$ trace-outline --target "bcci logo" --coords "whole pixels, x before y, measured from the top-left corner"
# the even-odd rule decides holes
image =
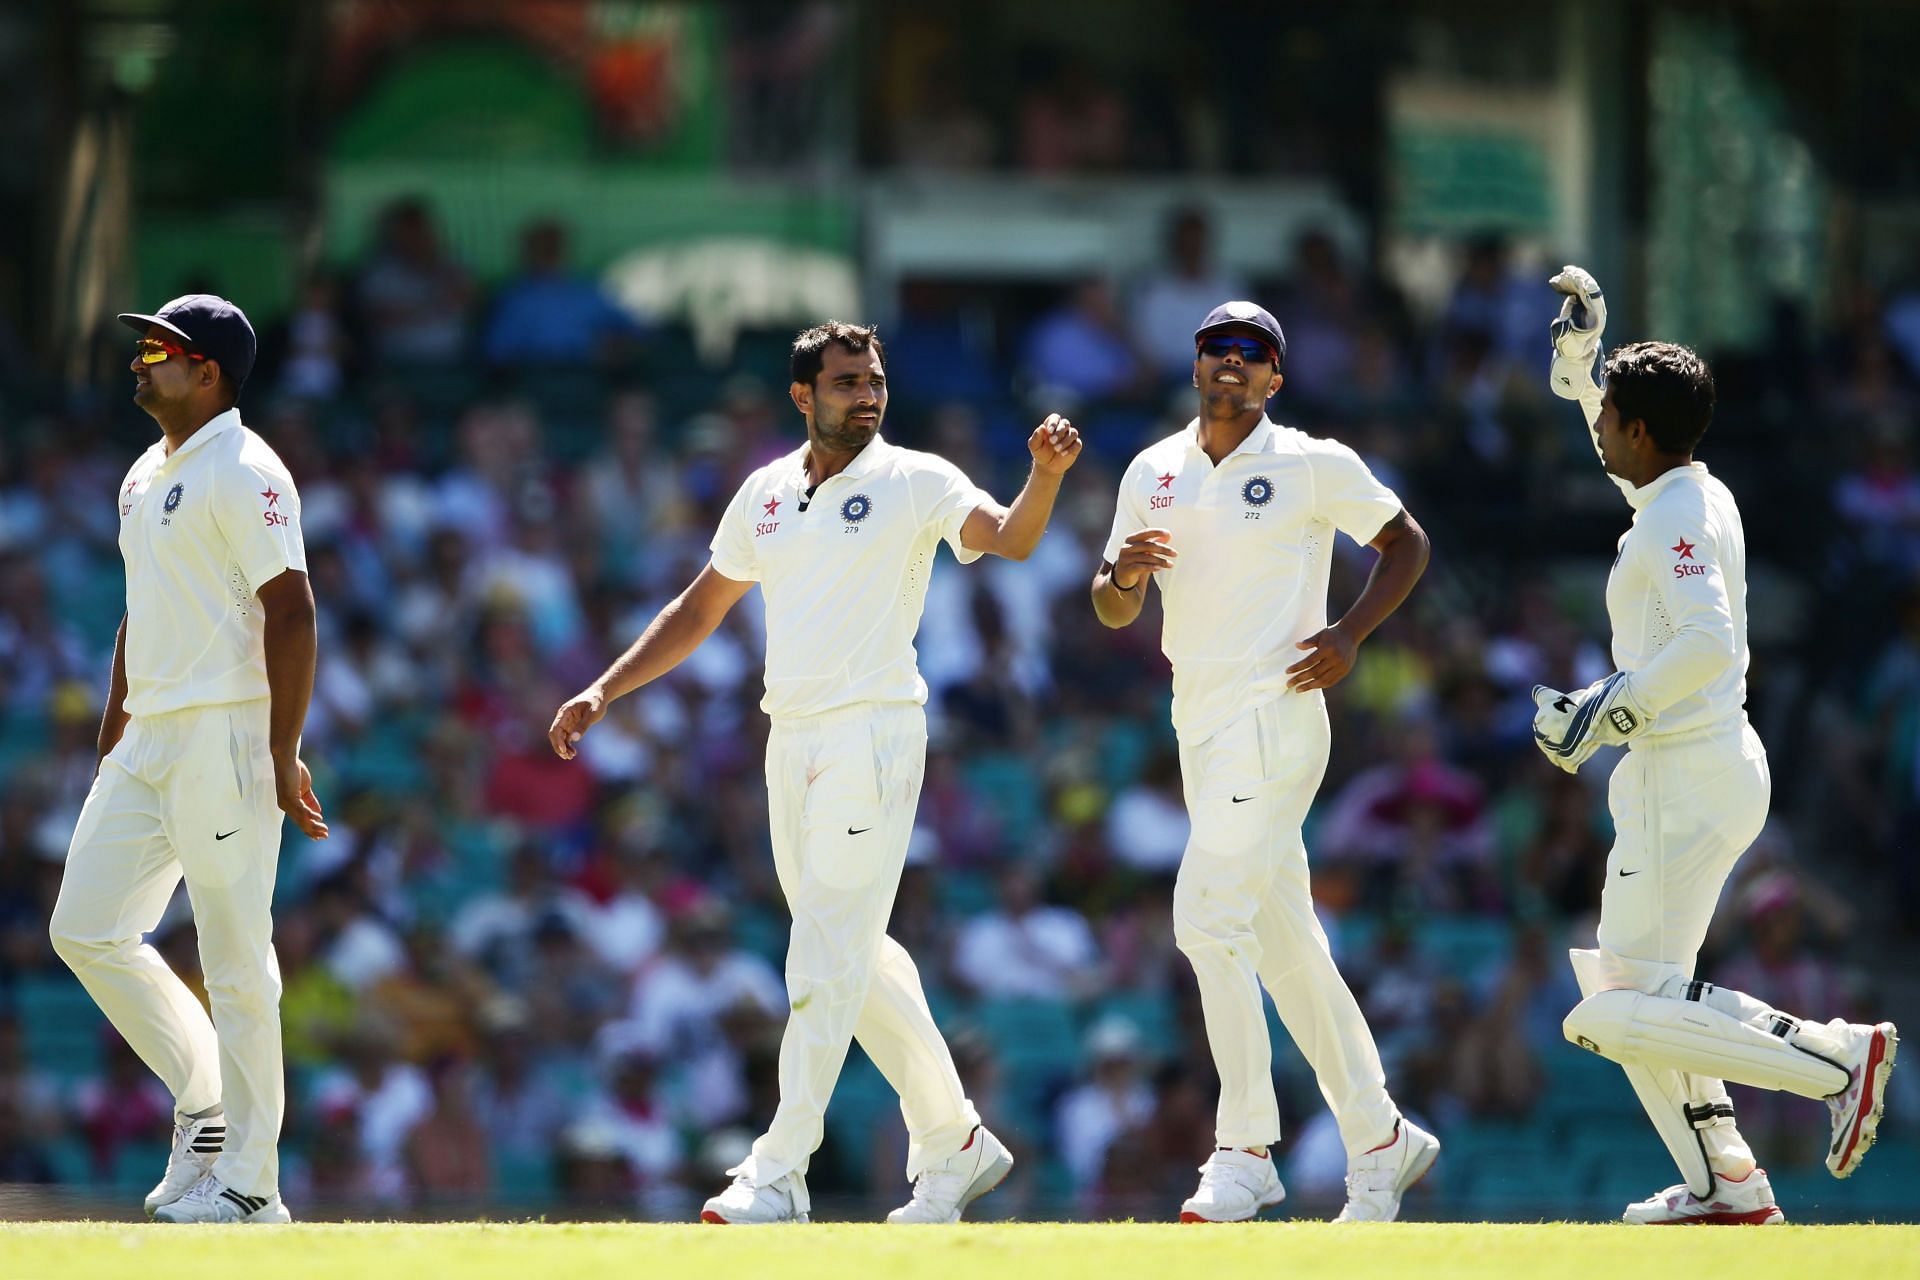
[[[1242,488],[1242,498],[1249,506],[1260,507],[1269,503],[1274,495],[1273,482],[1266,476],[1257,476],[1248,480]]]
[[[868,517],[871,510],[871,500],[866,494],[856,494],[843,502],[839,510],[843,520],[851,524],[858,524]]]
[[[173,513],[177,508],[183,496],[183,487],[182,483],[176,483],[170,488],[163,502],[163,511],[168,514]]]

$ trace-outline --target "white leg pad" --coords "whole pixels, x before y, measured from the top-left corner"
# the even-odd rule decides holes
[[[1707,1128],[1734,1126],[1733,1109],[1722,1088],[1716,1096],[1692,1096],[1710,1092],[1697,1087],[1707,1082],[1672,1069],[1654,1067],[1635,1062],[1619,1062],[1629,1083],[1692,1192],[1703,1199],[1712,1196],[1715,1184],[1706,1144]],[[1606,980],[1623,976],[1613,972],[1596,949],[1571,949],[1569,959],[1583,998],[1595,995]],[[1664,979],[1668,974],[1647,975]]]
[[[1780,1018],[1775,1029],[1763,1029],[1701,1000],[1672,998],[1623,989],[1600,991],[1584,999],[1567,1017],[1562,1027],[1566,1038],[1611,1060],[1727,1079],[1757,1087],[1822,1099],[1847,1087],[1848,1073],[1833,1062],[1797,1046],[1785,1038],[1799,1026],[1793,1019]]]

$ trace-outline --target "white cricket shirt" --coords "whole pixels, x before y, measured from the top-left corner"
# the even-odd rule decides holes
[[[749,475],[730,504],[711,543],[713,569],[729,578],[760,583],[764,596],[767,634],[764,709],[772,717],[808,716],[864,702],[926,702],[927,692],[913,649],[937,544],[944,537],[962,563],[979,558],[959,542],[966,516],[991,498],[942,457],[894,446],[877,436],[842,472],[823,481],[809,500],[804,446]]]
[[[1613,634],[1612,655],[1618,669],[1631,674],[1635,695],[1657,717],[1646,730],[1651,736],[1687,732],[1744,715],[1748,661],[1744,531],[1731,491],[1699,462],[1668,471],[1644,487],[1623,486],[1635,513],[1631,527],[1621,536],[1605,597]]]
[[[1167,528],[1178,555],[1172,568],[1151,575],[1162,594],[1165,617],[1162,648],[1173,666],[1173,725],[1182,743],[1203,743],[1243,713],[1286,694],[1286,668],[1306,655],[1296,644],[1327,626],[1326,600],[1335,530],[1367,544],[1403,506],[1351,448],[1265,420],[1216,467],[1199,445],[1197,417],[1186,429],[1152,445],[1135,457],[1124,474],[1104,559],[1114,563],[1127,537],[1144,528]]]
[[[237,410],[229,410],[208,421],[169,457],[159,440],[128,471],[119,493],[120,547],[126,569],[127,635],[124,657],[128,683],[125,711],[137,717],[268,697],[263,616],[255,592],[288,569],[306,571],[297,493],[285,465],[266,442],[242,424]]]

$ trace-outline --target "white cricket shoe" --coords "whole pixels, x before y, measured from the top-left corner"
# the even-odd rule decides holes
[[[1199,1169],[1201,1179],[1195,1194],[1181,1205],[1180,1219],[1181,1223],[1221,1223],[1247,1221],[1264,1210],[1282,1202],[1286,1194],[1270,1155],[1257,1156],[1243,1149],[1217,1149]]]
[[[145,1196],[143,1207],[147,1218],[153,1218],[157,1209],[179,1199],[196,1184],[209,1175],[224,1146],[226,1119],[223,1113],[199,1119],[181,1119],[175,1124],[169,1158],[163,1179]]]
[[[1349,1171],[1346,1178],[1347,1202],[1334,1222],[1391,1222],[1397,1218],[1403,1193],[1429,1170],[1441,1149],[1438,1139],[1402,1116],[1391,1141],[1349,1161]]]
[[[1626,1223],[1642,1225],[1782,1225],[1786,1220],[1775,1199],[1765,1170],[1756,1168],[1743,1178],[1736,1181],[1723,1175],[1716,1176],[1712,1198],[1702,1201],[1684,1184],[1670,1187],[1646,1200],[1629,1205],[1622,1216]]]
[[[975,1128],[964,1148],[950,1158],[923,1171],[915,1180],[911,1201],[888,1214],[888,1224],[957,1223],[968,1205],[1003,1182],[1015,1161],[1001,1141],[982,1125]]]
[[[803,1175],[796,1171],[789,1172],[767,1185],[756,1187],[748,1174],[734,1170],[734,1182],[723,1192],[705,1202],[700,1217],[703,1222],[722,1225],[761,1225],[809,1222],[810,1200]]]
[[[1827,1099],[1832,1121],[1832,1138],[1825,1166],[1836,1178],[1846,1178],[1856,1169],[1877,1136],[1877,1128],[1883,1114],[1887,1083],[1894,1064],[1898,1042],[1897,1030],[1890,1021],[1872,1025],[1828,1024],[1852,1040],[1853,1054],[1840,1064],[1848,1071],[1850,1083],[1845,1089]]]
[[[207,1174],[177,1199],[156,1209],[154,1216],[156,1222],[178,1224],[195,1223],[238,1224],[285,1224],[291,1222],[291,1216],[277,1192],[267,1197],[246,1194],[229,1187],[217,1175]]]

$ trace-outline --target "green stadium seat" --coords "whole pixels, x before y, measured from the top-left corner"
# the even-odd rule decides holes
[[[1003,840],[1015,847],[1023,845],[1044,820],[1044,800],[1039,778],[1030,761],[1009,753],[980,754],[962,766],[970,789],[997,820]]]
[[[1452,917],[1440,916],[1425,920],[1419,925],[1415,941],[1419,953],[1440,973],[1466,980],[1503,961],[1511,950],[1513,930],[1508,921],[1481,917]]]
[[[1074,1009],[1066,1000],[993,998],[978,1001],[968,1016],[989,1040],[1012,1091],[1022,1093],[1031,1101],[1078,1070],[1082,1057]]]
[[[16,1008],[30,1061],[36,1066],[66,1075],[85,1075],[97,1069],[101,1054],[101,1032],[105,1020],[88,994],[70,974],[24,975],[16,985]]]
[[[1144,1050],[1153,1058],[1164,1058],[1175,1051],[1179,1032],[1175,1005],[1170,995],[1156,992],[1115,994],[1102,998],[1086,1019],[1089,1027],[1108,1016],[1124,1017],[1140,1029]]]
[[[497,1149],[492,1152],[493,1191],[501,1200],[516,1205],[543,1205],[552,1199],[556,1186],[554,1158],[550,1155],[508,1151]]]
[[[943,871],[936,880],[935,889],[941,914],[951,918],[964,918],[989,912],[996,903],[997,891],[992,876],[983,872],[959,870]]]

